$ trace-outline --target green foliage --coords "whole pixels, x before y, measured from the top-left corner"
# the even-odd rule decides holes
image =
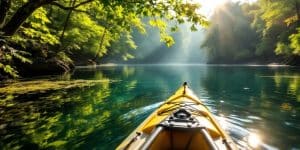
[[[165,44],[169,47],[171,46],[175,43],[174,39],[170,36],[166,34],[161,34],[161,41],[167,43]]]
[[[11,54],[14,58],[18,59],[23,63],[32,63],[32,60],[29,59],[25,56],[30,56],[31,54],[25,51],[18,50],[14,50]]]
[[[200,6],[190,2],[170,0],[171,1],[153,1],[143,0],[138,2],[126,1],[93,1],[87,2],[83,0],[71,1],[55,1],[41,0],[39,1],[17,0],[12,2],[11,7],[7,13],[6,22],[17,22],[17,20],[12,20],[16,15],[18,11],[24,11],[24,13],[33,12],[30,16],[19,16],[21,20],[27,20],[19,26],[15,26],[19,29],[12,37],[4,37],[13,48],[31,53],[31,58],[33,62],[38,61],[56,61],[57,64],[63,64],[62,67],[67,69],[73,62],[72,60],[84,62],[91,59],[96,60],[110,53],[121,56],[126,60],[134,57],[129,51],[135,49],[136,45],[131,36],[132,31],[136,30],[143,34],[146,34],[146,24],[141,20],[145,18],[150,18],[149,25],[159,29],[161,41],[166,43],[168,47],[175,43],[174,39],[170,36],[170,31],[175,31],[177,25],[186,22],[192,22],[191,30],[196,31],[198,25],[208,25],[206,18],[197,12]],[[22,63],[30,60],[17,54],[11,56],[21,59]],[[167,24],[170,20],[174,20],[174,26],[170,28]],[[4,28],[0,27],[1,35],[5,33]],[[121,46],[112,46],[112,44],[117,45],[116,42]],[[5,69],[11,73],[12,71]],[[10,59],[7,61],[14,61]]]
[[[39,8],[29,17],[22,27],[20,27],[18,34],[16,34],[9,39],[10,41],[22,46],[23,49],[26,49],[32,46],[38,48],[42,47],[46,45],[54,45],[59,44],[59,40],[57,36],[52,34],[51,29],[46,25],[51,23],[51,22],[47,16],[47,10],[43,8]]]
[[[298,32],[297,34],[293,34],[289,37],[290,41],[290,45],[291,49],[293,49],[292,53],[295,55],[300,55],[300,28],[298,28]]]
[[[244,4],[236,4],[231,6],[226,4],[217,10],[212,17],[212,24],[207,33],[203,46],[207,48],[210,62],[228,63],[235,62],[252,61],[265,62],[267,63],[277,61],[284,61],[283,63],[290,62],[286,59],[293,59],[293,57],[299,56],[299,31],[298,31],[300,20],[298,20],[300,14],[297,8],[300,4],[299,0],[276,0],[272,1],[266,0],[259,0],[252,4],[242,3]]]
[[[4,72],[14,77],[19,77],[17,69],[14,65],[15,59],[23,63],[27,63],[32,64],[32,59],[31,57],[33,52],[37,49],[42,49],[41,52],[46,50],[48,46],[53,46],[59,44],[59,40],[58,40],[57,36],[53,35],[47,25],[51,23],[47,16],[47,12],[45,8],[40,8],[33,13],[32,16],[27,19],[23,26],[21,26],[18,33],[6,39],[7,41],[5,45],[5,49],[3,50],[5,57],[2,57],[0,62],[7,65],[2,66]],[[15,45],[15,48],[9,45]]]
[[[281,42],[277,43],[276,49],[275,51],[277,55],[282,55],[282,54],[290,56],[291,55],[300,55],[300,28],[298,28],[298,33],[290,35],[289,38],[289,42],[290,44],[288,45]]]
[[[74,52],[78,51],[85,52],[83,53],[94,55],[100,48],[99,44],[100,40],[104,33],[105,28],[102,28],[104,27],[98,25],[96,21],[92,20],[92,18],[85,14],[81,13],[77,14],[73,14],[70,20],[69,25],[69,29],[66,31],[64,39],[62,44],[64,49],[68,51],[74,51]],[[101,48],[101,56],[107,52],[107,51],[106,47],[110,45],[110,41],[113,40],[111,35],[108,35],[111,33],[105,33],[104,43],[102,47]]]
[[[135,58],[132,54],[132,51],[136,49],[137,47],[137,46],[130,32],[124,32],[121,36],[119,40],[115,42],[113,42],[109,49],[110,53],[105,56],[108,57],[113,56],[118,60],[123,60],[127,61],[127,60]],[[113,61],[112,59],[111,61]]]
[[[27,52],[19,50],[17,50],[5,44],[1,47],[0,48],[0,69],[1,69],[7,74],[15,78],[19,77],[18,72],[13,65],[14,60],[17,60],[22,62],[23,63],[32,63],[32,61],[26,57],[31,55],[31,54]]]
[[[160,31],[161,42],[167,43],[165,44],[169,47],[172,46],[175,42],[173,38],[167,33],[167,22],[162,19],[152,19],[154,20],[149,20],[149,24],[154,27],[157,27]],[[176,27],[172,27],[171,30],[175,31],[174,28]]]
[[[281,42],[277,43],[277,45],[275,51],[275,52],[277,55],[282,54],[288,54],[290,51],[290,47],[287,45]]]
[[[299,7],[300,3],[299,0],[278,0],[272,1],[264,0],[260,0],[256,3],[259,7],[252,12],[256,14],[253,25],[257,31],[261,36],[260,42],[258,43],[257,54],[265,56],[272,56],[272,52],[278,55],[293,57],[293,56],[298,55],[297,47],[299,47],[299,43],[297,43],[297,31],[296,29],[299,25],[298,14],[299,16],[299,10],[297,10],[297,4]]]
[[[0,64],[0,69],[3,69],[4,72],[9,74],[10,75],[15,78],[19,77],[18,74],[18,72],[14,69],[16,68],[14,68],[10,65],[5,65],[1,63]]]

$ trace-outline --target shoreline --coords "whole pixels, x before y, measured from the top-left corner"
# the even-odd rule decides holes
[[[111,63],[107,63],[105,64],[91,65],[81,66],[83,65],[77,66],[75,66],[75,69],[93,68],[106,67],[113,67],[130,66],[203,66],[220,67],[275,67],[273,68],[280,67],[300,67],[298,66],[294,66],[282,64],[271,63],[269,64],[182,64],[174,63],[156,64],[119,64]]]

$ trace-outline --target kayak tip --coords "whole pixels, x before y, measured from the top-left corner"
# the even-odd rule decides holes
[[[186,92],[187,82],[184,82],[183,85],[184,89],[183,92],[184,96]]]
[[[187,82],[185,82],[184,81],[183,86],[187,86]]]

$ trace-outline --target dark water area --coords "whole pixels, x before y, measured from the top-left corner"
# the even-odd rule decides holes
[[[72,74],[56,77],[55,80],[101,80],[106,81],[94,85],[68,89],[53,90],[38,92],[20,93],[16,94],[8,93],[0,95],[0,149],[113,149],[153,111],[185,81],[187,81],[196,94],[211,110],[227,127],[233,137],[242,132],[253,133],[261,139],[260,149],[300,149],[300,69],[293,67],[236,66],[172,65],[140,65],[138,66],[126,66],[102,67],[95,69],[84,68],[78,69]]]

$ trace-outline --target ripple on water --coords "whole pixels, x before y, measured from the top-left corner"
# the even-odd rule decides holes
[[[247,116],[247,118],[254,120],[262,120],[260,117],[256,116]]]
[[[249,130],[245,128],[243,123],[239,122],[241,121],[239,120],[232,119],[232,116],[227,117],[221,116],[216,116],[217,119],[222,127],[223,128],[228,132],[230,136],[238,146],[239,149],[258,149],[271,150],[275,150],[279,149],[277,148],[276,147],[263,142],[258,133],[254,130]]]
[[[153,110],[162,104],[164,103],[162,102],[159,102],[146,106],[135,109],[132,110],[120,116],[120,119],[123,120],[127,120],[133,117],[141,116],[146,114]]]
[[[253,120],[249,119],[241,118],[237,117],[229,116],[230,119],[234,120],[245,123],[253,123]]]

